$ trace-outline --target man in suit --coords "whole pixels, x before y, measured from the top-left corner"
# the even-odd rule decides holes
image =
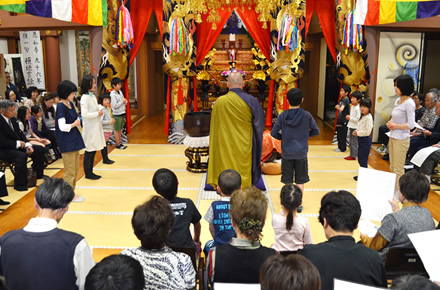
[[[20,191],[27,191],[27,160],[28,156],[31,157],[33,162],[32,167],[36,173],[38,179],[43,178],[44,164],[44,149],[40,146],[30,144],[19,128],[15,117],[16,111],[15,103],[8,100],[2,100],[0,103],[0,111],[1,115],[0,120],[0,139],[2,140],[0,143],[0,160],[15,162],[15,172],[14,189]]]

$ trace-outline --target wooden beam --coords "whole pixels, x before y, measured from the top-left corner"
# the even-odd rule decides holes
[[[0,31],[9,31],[38,30],[52,30],[57,31],[53,29],[55,28],[58,30],[87,30],[91,28],[91,26],[70,22],[63,21],[55,19],[35,16],[25,14],[13,15],[10,13],[0,13]]]

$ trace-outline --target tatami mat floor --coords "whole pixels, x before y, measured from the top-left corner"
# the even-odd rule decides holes
[[[76,192],[87,199],[83,202],[71,204],[68,212],[59,224],[61,228],[79,233],[85,236],[90,246],[96,249],[121,249],[139,246],[139,242],[133,233],[131,225],[131,216],[134,208],[155,194],[152,184],[152,177],[155,171],[160,168],[169,168],[175,172],[179,180],[179,196],[191,198],[197,206],[202,216],[205,214],[213,199],[218,198],[214,192],[204,192],[201,188],[204,183],[204,175],[191,173],[186,170],[186,159],[183,154],[186,147],[182,145],[142,145],[130,144],[126,150],[114,150],[109,157],[117,162],[112,165],[106,165],[101,162],[95,166],[95,172],[103,176],[99,181],[88,180],[83,178],[78,181]],[[309,158],[310,182],[306,184],[303,201],[304,209],[302,215],[307,217],[311,225],[314,242],[320,242],[326,240],[322,228],[317,219],[321,197],[327,192],[334,189],[345,189],[355,193],[356,183],[352,177],[357,174],[358,165],[356,161],[344,161],[345,154],[333,152],[334,146],[310,146]],[[263,232],[263,245],[270,246],[274,241],[274,233],[271,225],[273,212],[278,213],[280,209],[279,193],[282,186],[279,175],[269,176],[264,176],[268,190],[265,193],[269,200],[270,205],[266,222]],[[201,241],[205,242],[211,239],[207,222],[202,219],[202,230]]]

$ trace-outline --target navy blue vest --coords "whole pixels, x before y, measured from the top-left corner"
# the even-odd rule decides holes
[[[214,214],[213,222],[215,230],[214,241],[214,246],[227,244],[231,241],[232,237],[237,237],[234,228],[232,227],[231,220],[229,213],[230,207],[230,201],[219,201],[214,201],[211,205],[213,209],[213,216]]]
[[[76,278],[73,261],[74,253],[77,245],[83,238],[81,235],[56,228],[47,232],[27,232],[22,229],[8,232],[4,236],[0,238],[1,251],[0,262],[2,272],[5,277],[6,285],[9,290],[22,289],[30,290],[49,289],[79,289],[76,285]]]

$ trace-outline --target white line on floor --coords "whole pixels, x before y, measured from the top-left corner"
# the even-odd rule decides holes
[[[68,211],[67,214],[71,214],[86,215],[131,215],[134,213],[132,212],[119,212],[101,211]]]
[[[112,154],[112,153],[108,155],[112,157],[114,156],[131,157],[185,157],[185,158],[187,157],[183,154],[179,155],[170,155],[164,154],[160,155],[150,154]]]
[[[141,169],[122,169],[114,168],[116,169],[108,168],[95,168],[92,170],[97,171],[134,171],[132,172],[141,171],[157,171],[158,169],[159,168]],[[175,171],[184,172],[188,170],[184,169],[169,169],[172,171]]]
[[[345,189],[327,188],[305,188],[304,192],[305,191],[316,192],[323,191],[327,191],[325,192],[332,191],[337,191],[341,190],[350,191],[355,191],[357,190],[353,188],[349,189]],[[270,188],[271,191],[281,191],[281,188]]]
[[[154,188],[152,187],[115,187],[97,186],[76,186],[76,188],[81,189],[99,189],[118,190],[154,190]],[[179,190],[199,190],[199,188],[191,188],[179,187]]]

